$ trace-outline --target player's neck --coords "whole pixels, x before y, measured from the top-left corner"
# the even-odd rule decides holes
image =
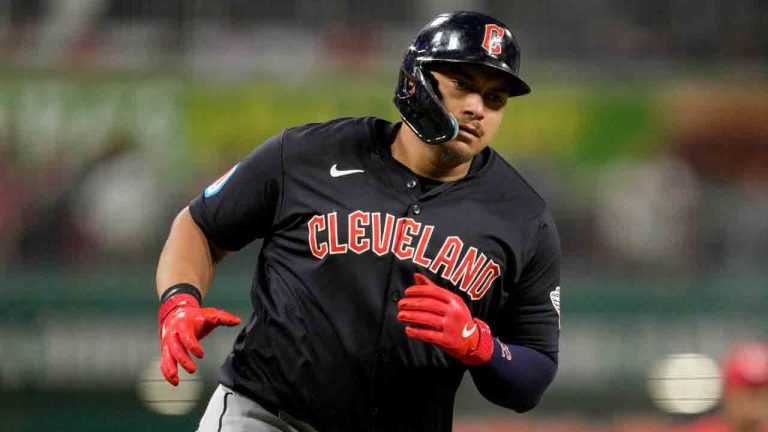
[[[453,181],[465,177],[469,171],[471,161],[462,164],[446,166],[441,160],[440,154],[442,150],[438,145],[430,145],[420,140],[407,125],[404,124],[399,130],[391,146],[391,152],[394,159],[407,167],[416,174],[421,176],[440,181]]]

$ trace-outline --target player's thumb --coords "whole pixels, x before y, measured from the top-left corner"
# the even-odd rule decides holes
[[[432,283],[430,279],[423,275],[419,273],[414,273],[414,280],[416,285],[431,285]]]
[[[241,318],[235,315],[230,313],[223,310],[212,308],[206,308],[204,314],[208,323],[215,325],[234,326],[241,324]]]

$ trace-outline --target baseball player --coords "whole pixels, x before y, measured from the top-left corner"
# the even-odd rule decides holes
[[[518,74],[520,55],[515,37],[502,22],[480,13],[458,12],[440,15],[422,29],[405,55],[393,99],[403,121],[395,124],[378,118],[345,118],[287,129],[260,145],[209,187],[176,217],[158,264],[157,289],[161,302],[159,317],[163,376],[176,386],[179,365],[191,373],[196,367],[192,357],[204,356],[199,340],[220,325],[237,326],[241,319],[224,311],[200,306],[218,263],[229,251],[237,251],[258,237],[264,240],[251,290],[252,312],[222,367],[217,388],[200,423],[199,431],[451,431],[454,396],[465,372],[469,371],[479,391],[491,402],[522,413],[535,407],[556,373],[559,334],[560,254],[557,229],[544,201],[502,157],[488,146],[498,131],[508,98],[531,92]]]

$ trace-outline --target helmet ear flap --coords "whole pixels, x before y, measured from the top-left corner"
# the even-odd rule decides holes
[[[398,88],[395,94],[394,103],[399,109],[403,120],[422,141],[431,144],[439,144],[455,138],[458,133],[458,122],[443,106],[438,95],[437,81],[430,73],[423,70],[420,66],[413,67],[414,75],[409,74],[405,69],[401,69]]]
[[[434,93],[438,100],[442,101],[443,97],[440,91],[438,81],[433,74],[431,70],[425,68],[423,70],[423,74],[425,78],[425,82],[429,84],[432,91]]]

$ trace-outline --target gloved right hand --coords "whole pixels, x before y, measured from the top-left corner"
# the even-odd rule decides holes
[[[195,373],[196,365],[188,353],[192,353],[198,358],[203,358],[204,351],[199,341],[220,325],[233,326],[240,324],[240,318],[228,312],[213,308],[201,308],[198,300],[192,294],[180,293],[168,298],[161,304],[158,315],[160,344],[161,350],[161,372],[168,382],[175,386],[179,384],[177,361],[188,373]]]
[[[405,324],[405,332],[408,337],[435,345],[447,353],[457,358],[468,366],[474,366],[488,363],[492,358],[494,347],[493,340],[489,326],[481,320],[473,317],[467,305],[457,294],[437,285],[424,275],[415,272],[414,277],[415,284],[405,289],[405,296],[398,303],[397,319]]]

